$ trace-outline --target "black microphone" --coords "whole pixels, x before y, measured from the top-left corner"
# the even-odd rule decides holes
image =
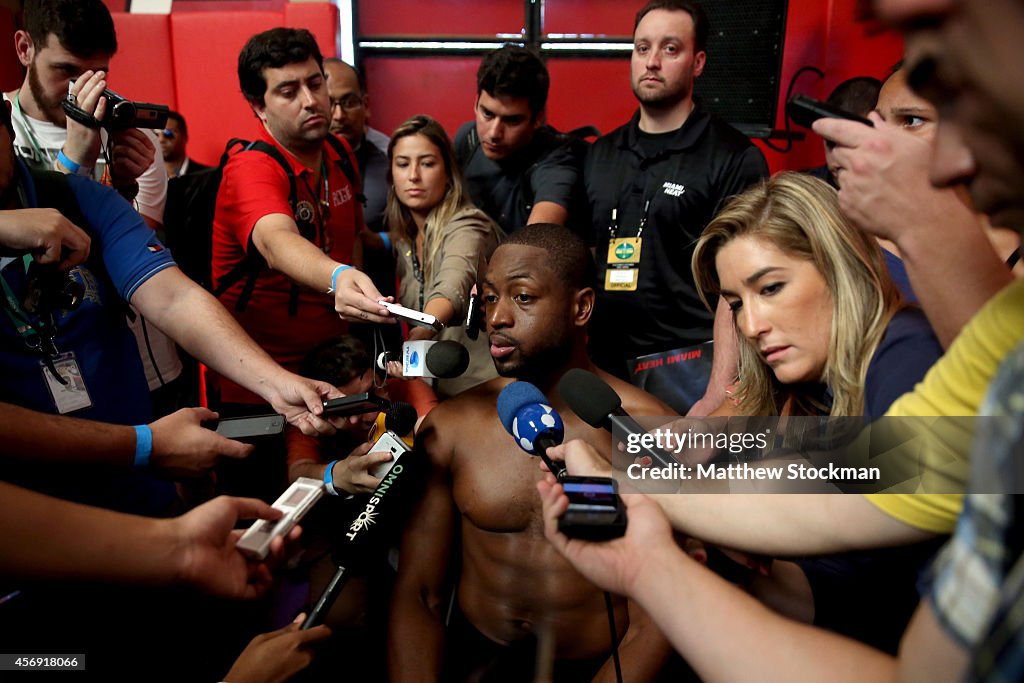
[[[410,403],[402,401],[395,401],[384,411],[385,417],[385,424],[386,428],[400,435],[407,435],[411,436],[418,418],[416,410]]]
[[[451,340],[443,340],[435,343],[428,349],[425,355],[425,365],[430,374],[434,377],[448,379],[461,376],[469,366],[470,358],[468,349],[458,342]]]
[[[559,382],[558,389],[560,396],[581,419],[591,426],[613,432],[613,421],[625,431],[627,435],[644,435],[649,432],[643,427],[622,408],[621,399],[609,385],[593,373],[579,368],[574,368],[565,373]],[[673,458],[659,449],[645,446],[642,439],[637,439],[636,445],[640,450],[639,455],[650,457],[652,461],[663,467],[669,467],[676,462]]]
[[[516,381],[506,386],[500,393],[497,400],[497,410],[503,426],[516,440],[517,444],[527,453],[540,456],[557,480],[561,482],[568,476],[564,463],[553,461],[547,454],[547,449],[561,444],[564,436],[564,426],[560,415],[551,407],[543,393],[533,384],[523,381]]]
[[[347,582],[350,567],[366,561],[366,556],[386,534],[395,521],[401,518],[408,504],[414,499],[418,484],[424,481],[424,458],[415,452],[397,453],[395,461],[386,463],[390,468],[360,511],[341,532],[335,544],[333,556],[337,569],[302,625],[300,630],[306,630],[321,624]]]
[[[449,379],[461,376],[468,368],[470,361],[469,350],[459,342],[452,340],[433,341],[429,340],[405,341],[399,353],[387,352],[379,354],[375,362],[379,369],[386,370],[386,362],[396,361],[402,364],[404,377],[419,377]]]

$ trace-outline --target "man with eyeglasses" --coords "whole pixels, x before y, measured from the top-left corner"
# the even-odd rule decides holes
[[[181,113],[171,110],[168,114],[166,128],[157,131],[166,170],[169,179],[210,169],[211,167],[200,163],[188,157],[187,150],[188,135],[186,122]]]
[[[368,126],[370,114],[369,98],[364,77],[357,69],[337,58],[325,58],[324,63],[330,107],[330,132],[342,136],[350,145],[355,155],[363,183],[363,192],[366,198],[364,209],[364,219],[368,228],[376,232],[382,228],[387,192],[387,151],[389,136]]]
[[[390,249],[385,248],[387,244],[379,233],[385,233],[384,218],[388,187],[387,174],[389,166],[387,151],[389,136],[368,126],[370,111],[365,78],[359,70],[337,58],[325,58],[324,62],[330,110],[330,132],[344,138],[352,148],[362,181],[364,198],[363,215],[366,228],[359,236],[366,247],[364,251],[364,270],[383,295],[395,295],[395,263]],[[400,330],[389,326],[384,328],[385,340],[389,346],[401,343]]]

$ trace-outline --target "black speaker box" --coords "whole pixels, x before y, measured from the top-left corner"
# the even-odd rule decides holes
[[[765,137],[774,127],[780,84],[782,59],[788,0],[703,0],[702,5],[709,19],[710,29],[707,48],[707,64],[703,73],[696,81],[695,94],[704,106],[750,136]]]

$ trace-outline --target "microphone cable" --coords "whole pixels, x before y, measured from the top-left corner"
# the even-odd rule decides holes
[[[612,651],[612,655],[616,676],[617,683],[623,683],[621,664],[619,656],[618,647],[617,632],[611,595],[607,590],[604,594],[610,629]]]

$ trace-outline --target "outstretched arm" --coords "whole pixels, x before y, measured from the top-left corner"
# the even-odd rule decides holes
[[[849,494],[781,494],[675,493],[650,496],[663,510],[676,530],[706,542],[751,553],[779,556],[817,555],[914,543],[932,538],[934,534],[910,526],[888,515],[862,496]],[[565,461],[569,472],[574,475],[611,476],[611,466],[592,446],[580,440],[572,440],[547,452],[551,458]]]
[[[0,456],[58,463],[93,463],[128,468],[133,465],[136,449],[136,431],[130,427],[43,413],[0,402],[0,431],[5,437],[0,443]],[[203,421],[215,419],[218,414],[203,408],[184,408],[150,424],[152,435],[152,451],[149,466],[166,475],[177,477],[192,477],[201,475],[213,468],[221,458],[243,458],[251,452],[252,447],[223,437],[201,425]]]
[[[282,514],[260,500],[219,497],[175,519],[150,519],[59,500],[0,481],[0,573],[6,576],[52,579],[76,579],[138,584],[163,585],[183,583],[222,597],[249,598],[262,594],[272,584],[268,565],[247,560],[234,546],[241,532],[233,531],[237,520],[246,518],[277,519]],[[273,545],[274,554],[279,556],[284,542],[278,538]]]
[[[176,266],[159,271],[138,287],[131,301],[141,313],[176,341],[192,355],[226,377],[262,397],[279,413],[286,416],[289,422],[308,434],[333,433],[334,427],[318,416],[322,413],[322,400],[335,391],[330,385],[300,377],[285,370],[251,339],[222,305],[207,292],[190,280]]]
[[[966,660],[963,651],[938,629],[926,606],[919,611],[901,648],[902,662],[857,642],[779,616],[736,587],[694,562],[672,542],[670,523],[655,503],[644,496],[624,496],[630,518],[625,537],[601,544],[569,539],[557,531],[557,520],[569,504],[560,487],[552,481],[539,482],[544,508],[546,537],[587,578],[606,589],[628,595],[647,610],[678,651],[706,682],[745,680],[774,681],[812,680],[833,681],[958,680]]]

